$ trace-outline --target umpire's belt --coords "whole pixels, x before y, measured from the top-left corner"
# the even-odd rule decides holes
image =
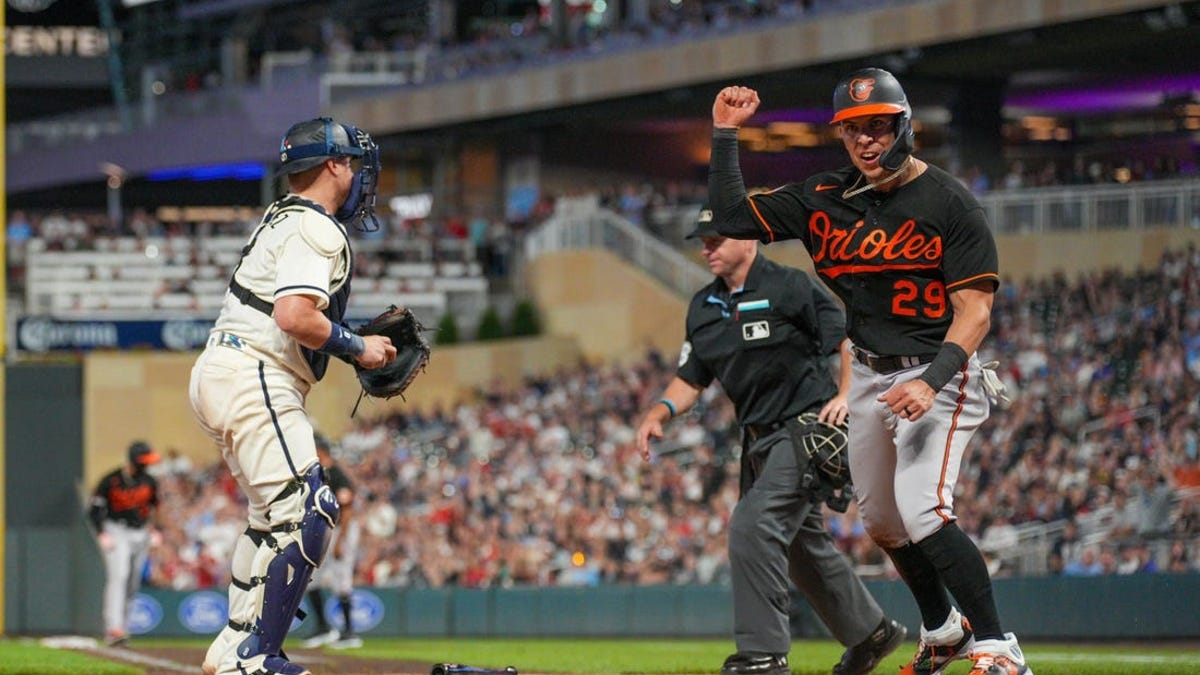
[[[756,441],[763,437],[781,429],[785,426],[786,421],[777,421],[775,422],[760,424],[750,424],[744,425],[744,431],[751,441]]]
[[[856,360],[880,374],[887,374],[929,363],[934,360],[935,355],[907,356],[883,356],[873,355],[859,349],[854,350]]]

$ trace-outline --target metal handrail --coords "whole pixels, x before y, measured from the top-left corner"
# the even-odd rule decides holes
[[[622,217],[610,211],[599,209],[591,213],[553,216],[526,237],[524,244],[525,261],[530,261],[545,253],[603,247],[635,265],[682,297],[689,297],[712,279],[712,275],[693,260]]]
[[[1200,178],[1190,177],[1139,183],[1032,188],[992,192],[981,195],[979,199],[997,234],[1027,234],[1051,232],[1078,232],[1129,229],[1140,230],[1153,227],[1177,227],[1200,228]]]

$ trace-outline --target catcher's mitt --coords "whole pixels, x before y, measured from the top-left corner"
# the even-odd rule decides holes
[[[362,395],[386,399],[403,394],[419,373],[424,370],[430,358],[431,348],[422,333],[425,329],[409,308],[392,306],[355,330],[360,336],[381,335],[389,337],[397,352],[395,359],[380,368],[367,369],[355,363],[356,374],[362,387]]]
[[[848,434],[846,425],[838,426],[819,421],[817,413],[807,412],[800,415],[798,420],[800,427],[796,435],[796,441],[803,453],[807,455],[811,464],[821,472],[833,489],[838,490],[850,482],[850,475],[848,459]]]

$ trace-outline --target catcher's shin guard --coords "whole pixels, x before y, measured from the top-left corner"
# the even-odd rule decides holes
[[[236,542],[231,565],[231,581],[228,591],[228,610],[229,622],[217,635],[207,650],[202,667],[202,675],[214,675],[221,663],[232,656],[237,646],[253,626],[258,606],[254,591],[255,581],[253,565],[259,548],[271,537],[271,533],[248,528]]]
[[[332,529],[339,519],[339,509],[336,498],[323,480],[321,466],[315,463],[305,474],[298,488],[290,488],[272,506],[272,511],[284,514],[300,514],[299,520],[274,526],[270,537],[258,550],[253,566],[256,584],[257,613],[250,633],[237,647],[237,660],[253,665],[258,657],[278,657],[290,626],[302,600],[313,570],[324,559]],[[289,508],[290,502],[302,508]]]

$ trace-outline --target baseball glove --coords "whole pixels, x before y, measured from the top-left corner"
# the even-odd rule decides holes
[[[355,330],[360,336],[381,335],[389,337],[397,352],[395,359],[380,368],[367,369],[355,363],[356,374],[362,388],[359,400],[364,396],[388,399],[404,393],[419,373],[424,370],[430,358],[431,348],[422,333],[425,329],[410,309],[393,305]]]
[[[796,438],[804,454],[808,456],[811,466],[817,468],[828,482],[831,488],[838,490],[851,481],[848,460],[848,434],[846,425],[838,426],[819,421],[817,413],[807,412],[799,416],[798,421],[800,425]]]

